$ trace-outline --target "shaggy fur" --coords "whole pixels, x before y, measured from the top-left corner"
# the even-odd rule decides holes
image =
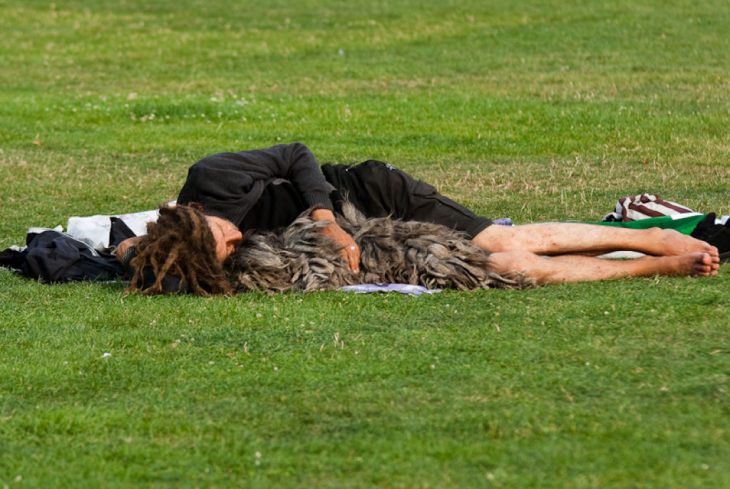
[[[229,276],[239,291],[260,290],[275,292],[294,290],[300,291],[331,290],[346,285],[365,283],[401,283],[422,285],[428,288],[476,289],[497,287],[522,288],[532,285],[520,276],[504,277],[490,271],[489,253],[476,247],[462,234],[440,225],[417,222],[407,222],[386,218],[367,219],[350,204],[345,204],[342,215],[337,215],[337,223],[354,238],[361,249],[361,264],[359,274],[350,272],[335,243],[320,232],[329,223],[313,221],[307,211],[281,233],[251,233],[226,264]]]

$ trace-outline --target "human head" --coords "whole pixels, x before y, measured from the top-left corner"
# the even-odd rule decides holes
[[[160,294],[183,290],[187,290],[198,295],[230,294],[234,291],[226,277],[222,263],[233,248],[219,242],[230,229],[223,229],[222,219],[215,218],[211,221],[209,216],[204,215],[199,204],[188,205],[164,206],[160,207],[160,216],[156,222],[148,224],[148,232],[136,246],[136,255],[130,263],[133,272],[128,292],[141,292],[145,294]],[[172,290],[170,284],[174,284]]]

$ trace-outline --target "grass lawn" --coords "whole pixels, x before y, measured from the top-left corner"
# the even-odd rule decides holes
[[[713,279],[647,279],[547,287],[528,291],[447,292],[423,297],[329,293],[279,295],[247,294],[229,298],[123,296],[123,283],[43,286],[0,269],[0,487],[273,487],[730,488],[730,269],[726,264]],[[0,0],[0,87],[0,249],[22,243],[27,227],[65,225],[68,216],[146,210],[176,196],[189,165],[206,154],[300,140],[324,162],[390,161],[483,214],[522,221],[600,219],[620,196],[650,191],[700,210],[730,215],[730,6],[724,1],[371,1],[70,1]]]

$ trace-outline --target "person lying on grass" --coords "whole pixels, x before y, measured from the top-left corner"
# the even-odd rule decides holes
[[[301,142],[257,150],[211,155],[192,165],[174,207],[162,206],[158,222],[150,225],[146,236],[127,239],[117,248],[118,259],[129,262],[133,273],[128,291],[158,294],[183,288],[200,295],[232,293],[245,279],[230,281],[236,272],[234,250],[245,250],[252,236],[269,235],[269,244],[259,243],[260,248],[270,247],[271,233],[297,222],[323,239],[311,241],[310,252],[329,247],[337,252],[333,259],[347,276],[346,283],[367,282],[375,267],[389,267],[385,258],[376,264],[383,245],[376,246],[369,257],[361,256],[361,244],[383,232],[372,226],[362,233],[362,224],[373,220],[399,236],[401,249],[392,256],[411,255],[400,267],[421,267],[419,259],[448,261],[447,253],[465,253],[467,258],[451,266],[459,268],[482,267],[488,276],[475,279],[478,286],[505,284],[549,284],[660,275],[675,276],[714,276],[719,270],[719,250],[705,242],[668,229],[635,230],[574,223],[547,223],[512,226],[496,225],[437,192],[435,188],[385,163],[372,160],[353,166],[328,164],[320,167],[314,155]],[[631,260],[607,260],[591,256],[618,250],[632,250],[649,256]],[[404,270],[384,275],[415,280],[419,277]],[[394,231],[393,223],[411,222],[409,230]],[[350,216],[344,227],[341,214],[350,208]],[[416,252],[408,247],[426,236]],[[367,258],[368,270],[361,269]]]

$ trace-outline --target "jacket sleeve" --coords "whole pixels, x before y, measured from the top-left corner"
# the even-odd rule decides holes
[[[304,145],[300,143],[294,143],[282,147],[282,157],[280,161],[283,166],[277,174],[272,176],[286,179],[292,182],[297,189],[302,195],[305,201],[310,207],[319,208],[334,209],[329,195],[335,188],[327,182],[313,153]]]
[[[290,181],[300,193],[309,207],[333,209],[329,194],[335,188],[326,181],[317,161],[311,151],[300,142],[286,145],[277,145],[270,148],[232,153],[222,153],[206,157],[195,164],[189,170],[187,179],[177,199],[180,204],[199,202],[207,213],[227,218],[238,224],[261,196],[265,185],[278,178]]]

